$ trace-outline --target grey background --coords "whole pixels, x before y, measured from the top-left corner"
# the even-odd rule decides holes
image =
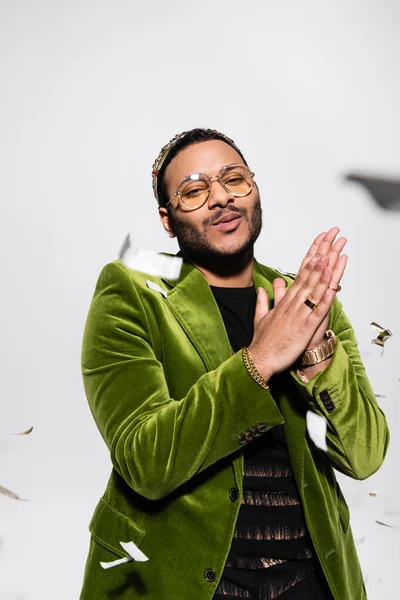
[[[391,426],[392,440],[387,460],[378,473],[363,483],[339,478],[352,511],[352,521],[356,537],[366,537],[358,549],[372,599],[395,597],[399,552],[399,529],[377,525],[376,518],[398,527],[399,381],[400,324],[398,295],[399,213],[380,212],[360,186],[343,182],[344,172],[360,170],[399,177],[400,103],[400,5],[394,0],[355,0],[287,2],[221,0],[155,2],[6,0],[0,1],[0,194],[1,294],[0,483],[30,501],[19,502],[0,496],[0,599],[67,600],[78,598],[89,539],[87,525],[110,472],[109,455],[89,412],[80,377],[80,346],[85,319],[100,267],[115,258],[127,232],[132,231],[135,245],[157,251],[177,249],[160,228],[149,173],[160,147],[181,130],[200,125],[220,129],[237,141],[255,173],[263,198],[264,228],[257,246],[257,259],[272,266],[295,272],[311,240],[320,231],[337,224],[348,239],[349,260],[340,297],[353,324],[370,378]],[[373,320],[393,330],[383,355],[371,341]],[[34,425],[33,434],[23,437],[9,435]]]

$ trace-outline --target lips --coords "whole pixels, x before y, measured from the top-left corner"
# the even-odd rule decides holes
[[[219,225],[223,223],[228,223],[234,220],[240,219],[241,217],[241,215],[237,213],[231,213],[227,215],[226,215],[212,224],[214,225]]]
[[[241,226],[242,220],[241,215],[237,213],[232,213],[227,215],[226,215],[217,221],[213,226],[217,230],[221,232],[227,233],[231,233],[237,230]]]

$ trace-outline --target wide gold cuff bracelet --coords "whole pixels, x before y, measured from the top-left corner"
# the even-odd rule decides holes
[[[323,361],[326,360],[332,356],[334,352],[336,344],[336,337],[332,330],[327,330],[324,335],[327,341],[319,346],[313,349],[305,351],[300,357],[299,362],[300,368],[304,368],[318,364]]]

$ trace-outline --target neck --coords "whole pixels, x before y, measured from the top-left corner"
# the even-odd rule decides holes
[[[218,287],[237,287],[241,288],[253,286],[253,271],[254,263],[253,248],[246,255],[231,264],[227,263],[221,264],[217,263],[211,264],[193,264],[204,276],[210,285]]]

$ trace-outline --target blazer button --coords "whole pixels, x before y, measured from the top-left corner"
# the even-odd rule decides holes
[[[239,440],[238,440],[240,445],[242,445],[246,443],[246,438],[245,433],[244,435],[243,433],[239,435]]]
[[[319,395],[322,402],[323,402],[324,406],[328,413],[332,413],[335,409],[335,406],[328,391],[327,390],[323,390]]]
[[[330,413],[334,412],[335,408],[335,406],[333,402],[332,401],[324,403],[325,409],[326,409],[328,413]]]
[[[208,582],[214,582],[216,578],[216,574],[214,570],[212,569],[206,569],[204,573],[205,580]]]
[[[259,424],[257,428],[259,433],[261,434],[266,432],[265,431],[267,430],[267,425],[265,424]]]
[[[229,497],[232,502],[238,501],[237,500],[239,495],[238,492],[237,488],[234,487],[230,489],[229,493]]]
[[[245,438],[247,442],[251,442],[253,439],[253,435],[251,431],[249,431],[245,434]]]
[[[324,403],[330,401],[331,399],[329,392],[327,390],[323,390],[319,395],[322,402]]]

